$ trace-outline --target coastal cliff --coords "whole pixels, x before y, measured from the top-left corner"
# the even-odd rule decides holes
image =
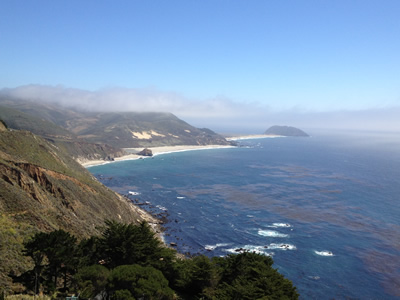
[[[4,124],[0,121],[0,221],[2,225],[0,229],[0,238],[6,247],[0,247],[0,259],[3,263],[0,267],[0,286],[7,287],[12,285],[11,280],[8,276],[10,271],[17,272],[22,271],[30,264],[22,257],[22,242],[35,232],[40,231],[48,232],[60,229],[70,232],[79,238],[83,238],[98,234],[106,219],[113,219],[121,222],[138,224],[144,220],[153,223],[159,222],[148,214],[134,205],[128,200],[102,185],[84,168],[67,153],[53,144],[38,136],[26,131],[8,130]],[[14,232],[14,238],[10,237],[8,232]]]

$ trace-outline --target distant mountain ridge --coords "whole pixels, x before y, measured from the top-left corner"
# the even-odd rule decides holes
[[[300,129],[294,127],[288,126],[282,126],[276,125],[267,129],[264,134],[271,135],[291,136],[298,137],[308,137],[309,135]]]
[[[14,99],[4,98],[0,99],[0,105],[19,111],[36,118],[50,122],[69,132],[70,136],[92,143],[101,144],[107,144],[116,148],[127,148],[150,147],[180,145],[207,145],[211,144],[224,145],[231,144],[225,138],[209,129],[200,129],[192,126],[170,113],[150,112],[146,113],[134,112],[94,112],[80,111],[70,108],[66,108],[44,103]],[[6,122],[12,124],[12,120],[0,113],[0,118],[5,118]],[[19,127],[18,129],[27,129]],[[64,133],[65,136],[69,135]]]
[[[82,139],[80,139],[73,133],[59,126],[48,120],[33,116],[27,113],[8,107],[0,105],[0,119],[4,120],[11,129],[24,130],[29,131],[44,138],[60,148],[66,150],[76,161],[99,160],[111,160],[122,155],[126,154],[123,150],[116,148],[104,143],[100,144],[90,143]]]

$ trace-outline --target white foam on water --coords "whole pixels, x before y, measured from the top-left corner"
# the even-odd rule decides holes
[[[218,247],[215,245],[205,245],[205,250],[212,251],[216,249]]]
[[[160,205],[155,206],[161,210],[166,211],[167,211],[167,208]]]
[[[279,232],[271,230],[258,230],[258,234],[262,236],[271,237],[288,237],[288,234],[279,233]]]
[[[273,249],[288,250],[295,250],[297,249],[295,245],[290,244],[278,243],[272,243],[266,247],[268,247],[268,249]]]
[[[313,251],[318,255],[323,256],[334,256],[334,254],[330,251],[325,250],[323,251],[315,251],[317,250]]]
[[[185,199],[185,197],[179,196],[178,195],[177,199]]]
[[[204,248],[209,251],[215,250],[216,248],[221,247],[225,247],[231,245],[230,243],[218,243],[214,245],[205,245],[205,247]]]
[[[267,251],[267,249],[263,246],[250,245],[246,245],[242,247],[223,249],[223,251],[230,253],[236,254],[241,253],[246,251],[264,255],[269,256],[273,256],[274,254],[273,252]]]
[[[271,225],[267,225],[267,227],[273,228],[277,228],[281,227],[285,228],[285,227],[287,228],[292,227],[290,224],[286,223],[274,223]]]
[[[140,195],[140,193],[139,192],[129,191],[128,194],[133,195]]]

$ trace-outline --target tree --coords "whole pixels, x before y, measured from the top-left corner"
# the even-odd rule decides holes
[[[80,293],[80,298],[86,299],[93,298],[97,295],[101,295],[106,296],[106,287],[110,273],[110,271],[105,267],[101,265],[91,265],[93,266],[84,267],[79,270],[74,277],[74,279],[78,287],[79,295]]]
[[[216,269],[212,262],[208,257],[203,255],[199,255],[189,259],[177,261],[176,265],[177,273],[177,277],[175,285],[178,290],[184,294],[186,298],[189,297],[199,297],[204,296],[217,285],[217,276]]]
[[[119,223],[115,221],[106,221],[107,226],[103,232],[99,240],[100,245],[99,249],[103,252],[105,265],[110,268],[114,268],[120,265],[127,265],[136,264],[144,266],[150,265],[166,272],[171,269],[171,266],[174,255],[174,251],[165,247],[160,240],[155,237],[155,234],[147,223],[143,222],[139,225]]]
[[[90,238],[84,239],[78,244],[77,249],[77,255],[79,259],[78,263],[79,267],[91,266],[100,263],[104,258],[104,253],[101,242],[99,237],[95,236],[91,236]]]
[[[24,244],[25,249],[23,253],[27,256],[29,256],[33,259],[34,267],[33,271],[34,273],[34,293],[36,294],[39,292],[41,284],[41,276],[43,271],[44,265],[45,253],[45,249],[47,246],[47,233],[40,232],[35,234],[33,238]]]
[[[45,283],[48,290],[56,290],[60,276],[63,276],[63,287],[65,291],[67,289],[68,277],[75,272],[77,262],[76,253],[76,238],[69,233],[63,230],[57,230],[49,233],[43,233],[43,232],[35,234],[32,239],[25,244],[25,251],[24,253],[32,258],[34,262],[35,284],[35,293],[37,292],[40,285],[39,279],[41,274],[44,272],[48,279]]]
[[[260,299],[265,297],[265,299],[298,299],[298,294],[291,281],[287,279],[272,267],[273,261],[271,257],[254,253],[247,252],[235,255],[229,255],[223,258],[214,258],[214,261],[218,267],[221,275],[221,278],[216,290],[216,299]]]
[[[137,299],[141,298],[148,299],[157,299],[161,300],[166,299],[174,299],[174,294],[173,290],[169,288],[167,280],[160,271],[152,267],[145,267],[137,265],[122,265],[112,270],[109,281],[108,288],[108,292],[112,299]]]

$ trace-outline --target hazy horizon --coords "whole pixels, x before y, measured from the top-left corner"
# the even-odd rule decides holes
[[[316,111],[293,108],[288,110],[276,111],[265,105],[250,103],[236,103],[226,98],[216,98],[203,101],[188,99],[177,93],[146,89],[137,89],[117,88],[92,91],[55,86],[33,85],[28,85],[12,89],[8,88],[0,90],[0,96],[60,105],[66,107],[90,111],[105,112],[119,112],[123,111],[146,112],[169,112],[192,125],[201,128],[206,127],[220,133],[262,134],[269,127],[275,125],[286,125],[311,130],[327,129],[336,130],[348,130],[400,132],[400,107],[393,107],[358,110]]]

